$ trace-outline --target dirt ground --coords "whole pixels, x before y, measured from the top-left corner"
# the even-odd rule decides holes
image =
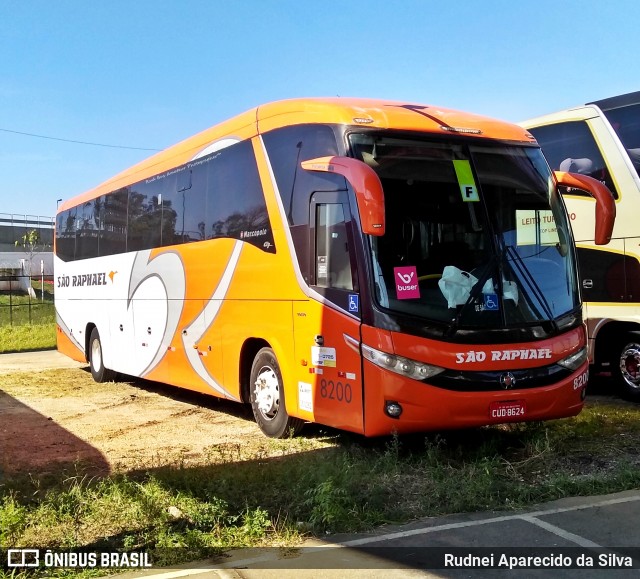
[[[142,380],[134,380],[100,384],[94,382],[87,367],[0,373],[0,474],[58,472],[63,468],[81,468],[83,472],[102,475],[112,471],[159,467],[165,464],[199,463],[223,454],[235,453],[239,459],[249,449],[253,455],[262,448],[268,455],[274,442],[264,436],[254,422],[250,407]]]
[[[190,466],[231,459],[235,461],[270,456],[321,447],[336,443],[337,432],[318,425],[306,425],[304,435],[294,441],[275,441],[264,436],[255,423],[249,406],[223,400],[144,380],[132,379],[100,384],[94,382],[87,366],[70,361],[56,352],[0,356],[0,476],[20,473],[41,476],[63,472],[103,475],[116,471],[146,470],[170,464]],[[611,392],[606,392],[605,400],[612,401]],[[629,403],[614,399],[621,406]],[[588,403],[599,398],[589,396]]]

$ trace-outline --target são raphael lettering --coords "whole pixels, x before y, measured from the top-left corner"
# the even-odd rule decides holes
[[[107,285],[106,278],[106,273],[102,272],[103,273],[94,273],[68,276],[57,276],[57,287],[61,288],[64,287],[77,287],[94,286]]]
[[[504,361],[523,360],[550,359],[552,356],[552,351],[547,348],[529,349],[492,350],[490,353],[490,361]],[[483,362],[487,359],[487,352],[481,351],[469,351],[467,352],[459,352],[455,353],[457,364],[461,364]]]

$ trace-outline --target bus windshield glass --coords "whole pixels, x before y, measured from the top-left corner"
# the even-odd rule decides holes
[[[632,104],[634,105],[625,106],[603,111],[627,152],[634,167],[637,174],[640,176],[640,104]]]
[[[579,306],[576,268],[569,223],[546,161],[538,147],[458,141],[454,143],[352,133],[350,140],[352,154],[373,168],[381,179],[385,194],[386,232],[384,236],[369,238],[375,294],[378,305],[388,311],[446,324],[455,329],[506,328],[557,320]]]

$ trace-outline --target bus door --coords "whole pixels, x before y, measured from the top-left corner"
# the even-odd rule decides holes
[[[107,311],[110,336],[109,345],[102,345],[105,350],[105,363],[109,368],[122,373],[134,375],[137,369],[135,361],[134,348],[134,322],[133,309],[127,306],[127,299],[111,299],[104,305]]]
[[[304,361],[298,385],[299,409],[313,414],[315,421],[332,424],[338,428],[359,432],[363,431],[363,404],[361,364],[358,345],[360,340],[360,295],[354,247],[354,227],[346,191],[316,192],[311,196],[309,222],[309,248],[310,253],[308,277],[309,285],[320,299],[296,303],[294,314],[294,327],[297,359]]]
[[[136,375],[146,375],[146,371],[157,365],[157,360],[164,334],[168,312],[168,300],[158,299],[157,296],[162,282],[157,278],[152,278],[138,290],[129,305],[130,315],[132,315],[134,328],[133,333],[134,346],[128,356],[135,356]],[[150,378],[161,381],[167,381],[169,377],[164,367],[161,369],[157,369]]]

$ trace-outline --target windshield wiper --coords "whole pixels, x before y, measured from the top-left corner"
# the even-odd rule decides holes
[[[482,290],[486,282],[494,272],[497,265],[503,264],[505,255],[511,256],[511,262],[518,272],[520,278],[524,280],[542,308],[555,334],[559,331],[558,325],[553,315],[551,308],[540,287],[523,261],[521,257],[513,247],[502,242],[502,247],[498,255],[494,255],[486,267],[477,283],[471,288],[469,296],[456,315],[444,335],[449,338],[455,335],[459,328],[461,319],[469,305],[475,301]],[[499,283],[500,295],[503,300],[502,284]],[[499,271],[499,279],[503,278],[502,271]],[[525,298],[528,298],[528,293],[525,292]],[[535,307],[533,303],[531,307]]]
[[[505,246],[505,250],[512,257],[512,262],[519,272],[522,278],[528,285],[544,311],[553,329],[554,333],[558,333],[559,329],[550,306],[540,287],[525,264],[522,258],[512,246]]]

